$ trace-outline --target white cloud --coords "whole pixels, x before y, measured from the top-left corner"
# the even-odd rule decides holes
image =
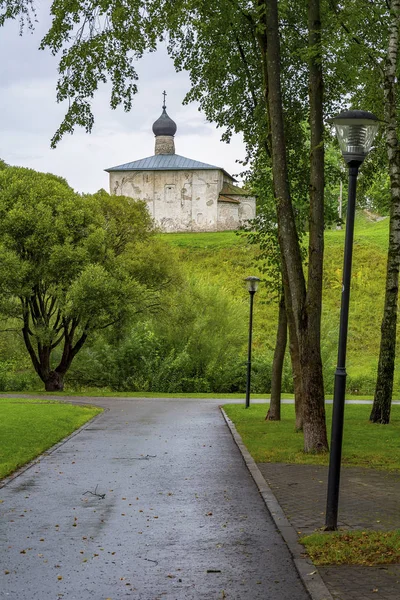
[[[220,166],[233,175],[241,170],[235,160],[244,158],[244,147],[240,136],[234,136],[229,145],[220,142],[221,130],[208,123],[195,104],[183,106],[182,101],[190,86],[189,76],[185,73],[175,73],[172,62],[163,50],[148,54],[137,63],[139,93],[135,96],[131,113],[126,113],[120,108],[114,111],[109,108],[109,95],[107,85],[100,89],[94,101],[95,124],[91,135],[77,129],[74,135],[65,137],[54,151],[50,147],[50,140],[62,119],[65,107],[56,103],[55,92],[58,59],[47,52],[36,50],[47,27],[42,24],[32,36],[28,31],[20,38],[16,23],[10,22],[0,29],[0,55],[7,58],[0,63],[0,157],[8,163],[32,168],[61,175],[79,192],[93,192],[102,187],[108,190],[108,175],[103,169],[154,154],[154,138],[151,125],[161,114],[163,89],[167,91],[167,112],[177,124],[178,130],[175,139],[176,153],[200,161]]]

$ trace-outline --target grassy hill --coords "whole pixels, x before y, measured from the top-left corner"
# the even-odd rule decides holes
[[[68,379],[68,390],[91,386],[111,391],[224,393],[244,391],[247,350],[249,296],[243,279],[250,275],[262,276],[261,265],[256,261],[257,249],[233,232],[202,234],[165,234],[161,236],[166,243],[172,246],[185,273],[180,287],[171,289],[166,296],[163,310],[134,322],[123,337],[98,336],[85,346],[73,363]],[[348,393],[370,395],[374,392],[380,340],[380,327],[383,307],[388,225],[388,219],[377,222],[369,220],[368,215],[360,214],[356,220],[348,347]],[[322,327],[322,353],[326,394],[332,394],[337,351],[344,241],[345,230],[328,230],[325,235],[325,260]],[[264,281],[255,297],[253,338],[254,342],[252,387],[253,393],[264,393],[269,391],[277,321],[276,299]],[[36,377],[21,337],[6,325],[0,340],[0,391],[42,389],[42,385]],[[284,365],[283,388],[286,393],[294,391],[288,355]],[[400,372],[395,375],[395,395],[400,394]]]
[[[377,222],[362,213],[357,215],[355,231],[348,345],[348,391],[354,393],[373,394],[379,352],[380,328],[383,307],[387,244],[388,238],[388,218]],[[224,287],[233,297],[247,304],[249,299],[243,280],[249,275],[263,276],[255,260],[256,250],[233,232],[182,234],[167,234],[162,237],[176,247],[181,261],[193,275]],[[322,333],[322,351],[326,390],[332,391],[334,371],[336,364],[344,241],[344,230],[326,230]],[[255,298],[254,331],[255,353],[273,354],[277,316],[277,306],[266,286],[262,284]],[[400,374],[395,377],[395,392],[400,392]]]

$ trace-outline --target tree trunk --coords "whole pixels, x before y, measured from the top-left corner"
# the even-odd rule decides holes
[[[282,259],[286,275],[283,279],[285,295],[290,295],[290,299],[299,347],[303,396],[304,440],[304,448],[306,452],[322,452],[328,449],[326,430],[324,404],[324,394],[320,353],[318,342],[320,325],[318,319],[318,304],[319,289],[309,291],[307,297],[299,242],[290,194],[284,130],[283,107],[281,88],[280,49],[277,0],[259,0],[259,4],[263,4],[266,16],[265,23],[268,41],[266,55],[268,80],[267,84],[272,148],[272,167],[278,219],[278,235]],[[321,241],[318,227],[316,227],[310,247],[310,258],[313,275],[309,279],[309,284],[319,286],[317,264],[322,258],[314,244]],[[311,207],[310,238],[313,215],[316,220],[321,208]],[[318,118],[312,113],[310,125],[314,128]],[[310,202],[315,202],[318,195],[311,195]],[[316,150],[316,146],[312,143],[312,150]]]
[[[383,85],[384,89],[386,130],[386,142],[389,165],[389,171],[391,186],[391,203],[389,233],[389,241],[386,278],[384,312],[381,327],[381,338],[377,380],[373,405],[370,417],[370,421],[385,424],[389,424],[392,397],[396,347],[397,312],[400,258],[400,157],[399,142],[397,133],[398,121],[397,117],[396,70],[399,46],[400,4],[400,0],[391,0],[391,22]]]
[[[308,7],[309,57],[309,91],[310,113],[309,119],[311,136],[310,145],[310,193],[308,275],[306,303],[301,324],[299,337],[302,371],[303,387],[307,395],[303,408],[304,448],[306,452],[316,451],[326,451],[328,447],[325,422],[325,404],[320,335],[322,296],[324,240],[324,164],[323,85],[321,37],[320,0],[309,0]]]
[[[289,314],[288,320],[289,326],[289,346],[291,361],[294,388],[295,402],[295,431],[303,431],[303,394],[301,370],[300,358],[298,342],[294,324],[289,321],[293,321]]]
[[[50,371],[45,379],[43,379],[45,386],[45,391],[62,391],[64,388],[64,374],[60,373],[56,371]]]
[[[292,307],[290,301],[290,296],[286,296],[285,301],[287,316],[289,335],[289,346],[291,361],[295,400],[295,431],[303,431],[303,393],[301,369],[299,347]],[[285,271],[283,271],[284,276],[287,277]]]
[[[287,341],[287,321],[284,295],[282,292],[279,304],[279,312],[277,333],[276,344],[274,354],[272,369],[271,394],[269,411],[266,416],[266,420],[270,420],[279,421],[281,418],[281,399],[282,377],[283,367]]]
[[[80,336],[74,346],[73,342],[76,331],[80,321],[76,319],[63,318],[62,333],[58,330],[55,336],[59,335],[58,339],[52,344],[43,344],[40,338],[33,333],[30,324],[30,316],[33,312],[30,303],[35,302],[35,298],[30,299],[20,298],[22,304],[24,325],[22,329],[23,338],[36,372],[45,385],[46,391],[61,391],[64,387],[64,377],[70,367],[73,360],[84,344],[88,335],[88,327],[84,328]],[[63,341],[63,352],[58,366],[53,370],[51,367],[51,357],[52,351]],[[34,347],[33,342],[35,343],[36,351]],[[60,323],[57,321],[56,326]]]

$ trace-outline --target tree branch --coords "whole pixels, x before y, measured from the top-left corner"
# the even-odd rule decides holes
[[[350,30],[347,26],[340,18],[340,12],[337,8],[336,3],[332,0],[330,0],[330,4],[333,11],[339,19],[339,24],[343,29],[350,37],[353,42],[362,47],[363,47],[367,55],[372,63],[377,66],[383,76],[383,69],[377,61],[375,57],[371,54],[366,46],[359,38],[352,34]]]

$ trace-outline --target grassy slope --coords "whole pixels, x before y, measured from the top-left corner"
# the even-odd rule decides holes
[[[37,399],[0,398],[0,478],[5,477],[43,452],[77,429],[102,410],[94,407],[76,406]]]
[[[364,393],[373,393],[379,349],[380,323],[382,317],[388,231],[388,219],[378,222],[370,222],[360,215],[356,219],[354,246],[348,348],[348,369],[351,391],[355,392],[358,388],[358,381],[363,384]],[[250,274],[262,276],[255,260],[256,251],[232,231],[206,234],[167,234],[162,237],[179,249],[180,256],[190,271],[212,281],[217,281],[236,297],[242,297],[244,303],[248,303],[248,296],[242,280]],[[322,333],[322,353],[327,378],[331,378],[336,362],[344,240],[345,230],[332,230],[325,233],[325,258]],[[277,316],[276,302],[271,301],[269,292],[264,285],[257,294],[255,302],[254,337],[255,351],[273,354]],[[400,393],[400,374],[396,373],[395,392]]]

